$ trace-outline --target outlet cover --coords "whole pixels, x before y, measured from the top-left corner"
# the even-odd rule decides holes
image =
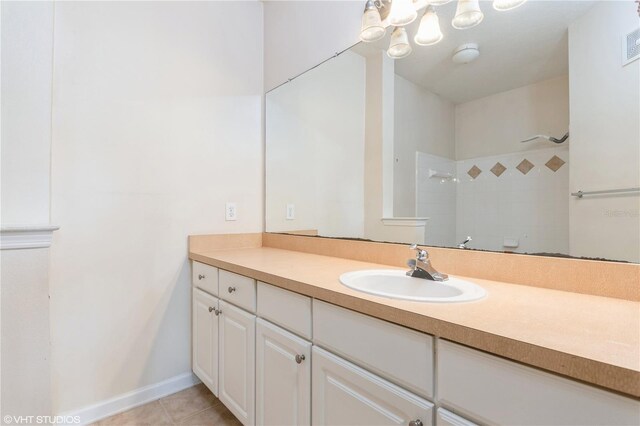
[[[286,220],[294,220],[295,218],[295,205],[293,204],[287,204],[286,207]]]
[[[237,206],[235,202],[227,202],[225,206],[225,220],[228,221],[233,221],[237,220]]]

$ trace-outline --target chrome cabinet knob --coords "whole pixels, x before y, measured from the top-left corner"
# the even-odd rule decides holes
[[[210,307],[208,308],[209,312],[211,312],[215,310],[215,308],[214,307]]]
[[[215,312],[213,313],[217,316],[221,314],[221,310],[219,310],[213,307],[210,307],[208,308],[209,312]]]
[[[423,424],[421,420],[420,419],[416,419],[409,422],[409,426],[423,426]]]
[[[236,291],[236,287],[230,287],[232,286],[228,287],[228,292],[231,293],[235,292]]]
[[[201,280],[205,278],[205,275],[199,274],[198,277],[199,280]]]
[[[295,358],[296,363],[301,364],[305,359],[306,358],[305,355],[296,355]]]

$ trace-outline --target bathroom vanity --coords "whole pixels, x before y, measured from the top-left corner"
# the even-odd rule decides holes
[[[640,420],[640,365],[638,334],[639,302],[465,277],[486,290],[486,297],[474,302],[447,304],[412,302],[375,296],[350,289],[339,282],[341,273],[369,269],[389,269],[391,265],[313,254],[309,246],[301,251],[301,243],[313,244],[314,237],[279,236],[289,241],[289,250],[271,243],[268,234],[248,244],[230,243],[232,236],[190,237],[190,252],[193,268],[193,371],[245,425],[262,424],[372,425],[575,424],[637,424]]]

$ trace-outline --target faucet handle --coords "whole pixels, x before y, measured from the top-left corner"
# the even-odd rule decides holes
[[[427,251],[418,247],[419,246],[415,243],[410,246],[410,249],[418,251],[417,252],[416,258],[420,261],[425,261],[429,256]]]

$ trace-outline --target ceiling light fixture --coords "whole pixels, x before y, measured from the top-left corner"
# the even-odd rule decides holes
[[[426,9],[421,21],[416,35],[414,39],[415,43],[419,45],[426,46],[435,44],[442,40],[443,36],[439,23],[439,19],[435,11],[434,7],[430,4]]]
[[[414,21],[417,16],[417,12],[412,0],[393,0],[391,4],[391,8],[389,16],[389,23],[394,26],[402,26],[407,25]]]
[[[412,48],[408,40],[408,36],[405,28],[401,27],[396,27],[391,34],[391,38],[390,45],[387,51],[388,56],[392,58],[397,59],[403,58],[407,56],[412,52]]]
[[[467,43],[459,46],[454,52],[452,58],[452,62],[459,64],[466,64],[471,62],[478,58],[480,54],[478,44],[474,43]]]
[[[493,3],[493,8],[498,11],[505,11],[514,9],[520,6],[526,2],[528,0],[494,0]]]
[[[386,33],[386,26],[393,26],[390,44],[386,54],[395,59],[404,58],[412,52],[412,48],[409,43],[406,29],[402,27],[416,20],[418,10],[426,7],[413,42],[419,45],[426,46],[435,44],[441,41],[443,37],[435,7],[448,3],[453,0],[367,0],[361,22],[360,39],[366,42],[372,42],[382,39]],[[458,0],[456,12],[451,25],[457,29],[466,29],[474,27],[482,22],[484,15],[480,9],[479,0]],[[524,4],[527,0],[493,0],[493,8],[499,11],[511,10]],[[464,59],[460,63],[466,63],[480,55],[476,45],[468,44],[475,46],[475,52],[463,52],[462,58],[469,58],[464,55],[473,55],[470,60]],[[456,62],[455,55],[459,53],[457,49],[453,56]]]
[[[386,32],[381,19],[380,13],[373,0],[367,0],[365,7],[364,13],[362,17],[362,21],[360,35],[360,40],[367,42],[372,42],[383,38]]]
[[[455,16],[452,22],[452,26],[457,29],[469,29],[481,23],[484,17],[484,16],[480,9],[479,0],[458,0],[458,2]]]

